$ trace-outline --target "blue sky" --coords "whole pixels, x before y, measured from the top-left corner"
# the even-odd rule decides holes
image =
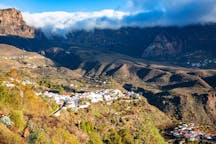
[[[127,0],[0,0],[0,4],[7,6],[10,6],[15,7],[21,10],[22,11],[26,11],[34,13],[36,12],[53,11],[65,11],[69,12],[80,11],[98,11],[104,9],[117,9],[122,6],[124,7],[124,6],[127,2]]]

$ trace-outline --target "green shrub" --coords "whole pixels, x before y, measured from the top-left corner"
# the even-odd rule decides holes
[[[64,92],[64,88],[62,86],[58,86],[57,89],[59,93],[59,94],[63,94]]]
[[[90,132],[95,131],[93,130],[93,126],[92,122],[88,121],[86,121],[82,120],[81,123],[81,129],[86,132],[88,133],[92,133]]]
[[[105,139],[108,144],[122,144],[122,138],[117,132],[115,129],[111,129],[111,130],[108,134]]]
[[[69,132],[63,129],[59,128],[55,130],[55,134],[52,138],[52,143],[55,144],[80,144],[80,143],[74,135],[69,133]]]
[[[18,110],[13,110],[12,112],[11,110],[10,118],[12,122],[13,122],[15,126],[21,130],[24,128],[25,124],[25,122],[22,111]]]
[[[39,134],[39,132],[37,131],[32,131],[27,139],[27,143],[30,144],[35,144],[38,138]]]
[[[43,131],[32,131],[29,136],[27,140],[27,143],[30,144],[50,144],[51,143],[50,140],[49,136]]]
[[[128,129],[123,129],[119,131],[119,135],[122,137],[122,143],[127,144],[134,144],[134,137],[133,137]]]
[[[15,89],[10,89],[8,88],[2,84],[0,84],[0,99],[1,105],[5,107],[14,108],[18,109],[21,108],[22,103],[21,103],[19,91]]]
[[[102,142],[100,135],[99,137],[98,133],[94,132],[90,132],[89,135],[90,140],[89,141],[90,144],[103,144],[103,140]]]
[[[143,142],[147,144],[164,144],[166,143],[164,139],[160,134],[158,129],[153,125],[149,119],[146,119],[145,122],[139,125],[140,127],[139,131],[138,140]]]
[[[94,129],[93,123],[89,121],[86,121],[82,120],[81,123],[81,129],[86,132],[88,133],[90,139],[89,142],[91,144],[103,144],[102,140],[101,139],[100,135],[98,135],[98,134]]]

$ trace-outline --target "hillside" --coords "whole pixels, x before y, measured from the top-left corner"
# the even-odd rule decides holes
[[[206,123],[214,125],[216,119],[214,103],[215,99],[215,84],[214,79],[216,74],[216,70],[210,70],[192,69],[180,67],[168,66],[159,64],[149,61],[144,61],[141,59],[136,59],[123,55],[112,53],[105,53],[97,51],[90,51],[87,49],[71,49],[71,54],[79,58],[79,60],[73,61],[67,61],[67,65],[70,65],[72,67],[77,67],[73,70],[79,73],[83,76],[93,77],[111,77],[119,83],[124,88],[128,90],[132,90],[138,93],[142,93],[144,97],[146,97],[149,103],[157,107],[164,112],[175,119],[187,122],[191,121],[199,123]],[[66,52],[62,51],[56,51],[48,50],[45,54],[53,59],[57,62],[63,62],[58,59],[66,55],[70,57],[69,51]]]
[[[36,53],[26,52],[15,47],[1,44],[0,49],[1,56],[0,57],[0,67],[2,71],[0,73],[0,114],[1,112],[0,121],[1,121],[0,128],[1,143],[50,143],[63,143],[64,140],[68,143],[93,143],[97,144],[102,142],[107,143],[113,143],[113,141],[125,143],[127,141],[134,144],[136,140],[138,143],[154,141],[157,143],[163,143],[164,139],[160,136],[159,131],[155,126],[159,128],[164,128],[169,125],[171,125],[171,120],[162,112],[155,107],[148,104],[148,102],[142,97],[139,99],[118,99],[111,103],[101,102],[93,103],[90,107],[74,111],[68,108],[61,110],[60,116],[52,115],[52,112],[60,105],[53,100],[45,97],[44,91],[49,90],[54,90],[60,86],[72,94],[67,87],[69,88],[71,84],[76,85],[80,84],[85,85],[85,90],[88,91],[87,85],[89,80],[82,81],[75,72],[65,68],[57,68],[52,61]],[[12,123],[6,123],[6,118]],[[40,71],[42,68],[45,72],[44,74]],[[74,88],[79,92],[79,87]],[[148,129],[148,137],[147,137],[146,129]],[[95,85],[93,89],[98,89]],[[143,126],[143,130],[139,128]],[[43,93],[39,95],[36,93]],[[64,139],[60,139],[62,136]]]

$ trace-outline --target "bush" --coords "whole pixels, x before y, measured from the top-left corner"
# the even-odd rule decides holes
[[[30,89],[26,89],[24,92],[24,103],[23,108],[25,111],[25,112],[37,115],[47,115],[49,112],[48,106],[40,97],[36,96],[35,96],[34,92]]]
[[[59,128],[57,130],[56,128],[55,134],[52,138],[52,143],[55,144],[80,144],[80,143],[75,136],[71,134],[67,131],[63,129]]]
[[[166,143],[162,136],[160,134],[158,129],[151,123],[149,119],[146,119],[144,123],[140,124],[139,134],[138,136],[139,138],[138,137],[139,142],[140,140],[145,143],[148,144],[164,144]]]
[[[64,88],[62,86],[58,86],[57,89],[60,95],[61,93],[61,95],[64,94]]]
[[[10,89],[5,86],[1,83],[0,84],[0,98],[1,106],[5,106],[3,108],[7,107],[10,108],[17,108],[17,109],[21,108],[21,105],[23,104],[21,104],[19,92],[15,89]]]
[[[94,129],[93,123],[89,121],[85,122],[87,121],[82,120],[81,123],[81,129],[86,132],[88,133],[90,139],[89,142],[91,144],[103,144],[103,143],[100,136],[98,134]]]
[[[50,139],[46,133],[42,131],[32,131],[28,138],[27,143],[30,144],[50,144]]]
[[[107,136],[105,137],[107,138],[105,138],[108,144],[122,144],[122,138],[117,132],[115,129],[111,129],[111,130]]]
[[[16,79],[20,77],[20,73],[15,69],[11,69],[10,72],[9,72],[6,74],[10,77],[12,77]]]
[[[103,143],[100,136],[95,132],[90,132],[89,135],[90,140],[89,141],[90,144],[103,144]]]
[[[119,135],[122,137],[122,143],[127,144],[134,144],[134,137],[133,137],[128,129],[123,129],[119,131]]]
[[[15,124],[15,126],[21,130],[24,128],[25,124],[25,122],[22,111],[18,110],[15,110],[11,111],[10,117],[11,121]]]
[[[88,121],[90,122],[87,122],[83,120],[81,122],[81,129],[86,132],[89,133],[91,133],[93,130],[93,126],[92,122]]]

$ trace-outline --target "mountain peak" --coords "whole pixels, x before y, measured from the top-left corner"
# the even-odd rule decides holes
[[[4,9],[0,10],[0,35],[8,35],[19,36],[29,38],[33,38],[34,36],[35,30],[27,25],[23,19],[21,11],[18,10],[14,8],[7,8],[9,9]]]

